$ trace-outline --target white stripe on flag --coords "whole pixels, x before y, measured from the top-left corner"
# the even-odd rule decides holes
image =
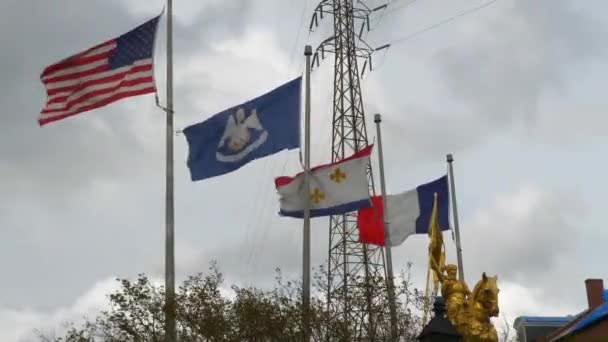
[[[115,91],[105,94],[100,95],[90,98],[78,103],[71,106],[69,110],[64,111],[60,112],[46,113],[41,113],[41,118],[46,119],[55,117],[65,115],[71,114],[77,112],[81,108],[90,105],[94,105],[95,103],[106,99],[124,92],[128,92],[132,91],[143,90],[147,88],[154,87],[154,82],[148,82],[133,86],[117,88]]]
[[[104,65],[108,63],[107,58],[97,60],[89,63],[68,68],[59,70],[49,75],[45,76],[41,81],[46,82],[51,78],[62,76],[68,76],[93,69]],[[53,83],[55,82],[50,82]]]
[[[388,228],[390,231],[390,245],[393,247],[400,245],[404,242],[407,237],[416,233],[416,222],[420,214],[420,208],[417,190],[413,189],[400,194],[392,195],[388,195],[386,200],[387,202],[388,213],[387,211]]]
[[[93,75],[84,76],[76,79],[56,82],[47,83],[46,88],[50,90],[77,85],[77,84],[95,80],[103,78],[112,76],[129,70],[134,66],[152,65],[152,59],[144,59],[137,61],[131,65],[126,66],[111,70],[93,74]],[[60,95],[60,93],[50,96],[49,100],[55,97]]]
[[[83,55],[83,57],[89,57],[108,52],[116,48],[117,46],[116,42],[114,41],[112,42],[101,46],[95,49],[94,49]]]
[[[91,85],[84,88],[76,92],[71,92],[67,98],[64,101],[50,104],[43,108],[44,111],[48,110],[52,110],[64,108],[66,104],[90,93],[100,90],[117,87],[121,82],[128,81],[134,81],[141,78],[144,78],[153,76],[153,71],[151,70],[149,71],[139,72],[128,74],[121,79],[114,81]]]

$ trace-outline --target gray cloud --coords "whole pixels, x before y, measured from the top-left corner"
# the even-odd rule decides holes
[[[6,233],[2,243],[3,267],[14,279],[5,289],[10,295],[0,298],[0,304],[6,307],[31,306],[43,309],[52,308],[72,300],[74,292],[83,291],[101,277],[116,275],[128,276],[147,269],[155,258],[161,259],[162,239],[164,172],[163,116],[153,105],[151,96],[124,101],[102,109],[40,128],[35,120],[44,100],[44,90],[37,77],[44,66],[130,29],[135,21],[140,22],[150,16],[132,17],[121,4],[95,2],[89,4],[67,0],[60,5],[25,1],[10,1],[3,10],[2,22],[12,29],[0,31],[3,48],[1,71],[3,82],[0,100],[3,110],[0,143],[0,177],[10,181],[3,184],[0,212]],[[188,58],[193,53],[201,53],[205,47],[201,42],[214,42],[213,36],[228,36],[242,32],[245,25],[238,16],[239,10],[246,10],[247,3],[238,2],[228,6],[211,6],[191,24],[176,23],[177,44],[176,60]],[[182,161],[177,153],[176,168],[185,179]],[[212,15],[221,15],[224,21],[208,21]],[[43,292],[38,279],[46,279]],[[90,25],[103,18],[103,25]],[[182,105],[185,112],[193,111]]]
[[[599,61],[605,52],[599,39],[607,27],[593,15],[595,9],[604,6],[599,2],[589,2],[583,6],[566,1],[516,1],[498,2],[480,12],[461,18],[407,41],[393,45],[385,56],[380,53],[376,58],[377,69],[363,81],[368,109],[383,113],[388,138],[398,138],[404,145],[398,155],[412,161],[435,159],[446,152],[467,151],[496,135],[511,134],[514,129],[521,129],[526,136],[547,139],[550,135],[561,136],[546,127],[560,127],[561,122],[568,122],[567,136],[584,136],[582,132],[599,130],[597,126],[589,123],[598,121],[597,115],[574,109],[581,106],[605,108],[605,104],[585,104],[574,98],[581,92],[572,84],[594,74],[588,66]],[[408,35],[472,6],[471,2],[461,1],[446,6],[449,10],[416,4],[386,15],[369,37],[375,46]],[[569,112],[561,108],[567,103],[570,99]],[[374,124],[368,115],[368,125]]]
[[[501,8],[505,10],[497,19],[478,25],[484,29],[458,37],[454,44],[438,53],[436,57],[439,69],[448,91],[459,101],[463,101],[480,114],[480,118],[494,123],[499,126],[522,120],[533,123],[538,111],[539,101],[553,91],[563,91],[563,82],[575,68],[593,58],[597,58],[605,52],[599,40],[606,28],[587,13],[575,7],[574,3],[568,1],[534,2],[517,0]]]
[[[585,203],[576,193],[566,192],[557,188],[544,188],[522,185],[507,192],[498,194],[473,211],[469,216],[460,216],[461,234],[466,281],[472,287],[481,277],[482,272],[492,275],[498,275],[499,287],[504,286],[511,297],[524,290],[526,295],[533,296],[537,305],[544,305],[534,308],[519,303],[516,299],[509,297],[512,302],[502,301],[501,307],[505,314],[558,314],[567,312],[550,312],[550,308],[571,309],[577,310],[584,307],[584,291],[579,290],[584,279],[597,276],[595,266],[585,263],[587,248],[600,248],[601,242],[590,242],[598,227],[580,227],[586,214]],[[424,288],[428,240],[426,236],[414,236],[393,250],[396,268],[403,267],[405,261],[414,261],[414,280],[418,287]],[[455,247],[450,233],[444,235],[448,263],[456,263]],[[532,311],[522,313],[521,308]]]
[[[498,269],[503,277],[517,283],[537,282],[546,275],[555,272],[562,260],[576,257],[578,243],[583,236],[576,234],[571,234],[577,230],[575,224],[583,215],[583,203],[572,194],[559,191],[545,191],[532,187],[524,187],[517,192],[508,196],[500,196],[486,212],[480,212],[468,221],[467,230],[463,229],[463,238],[470,242],[468,249],[475,254],[468,259],[472,269],[483,270]]]
[[[0,63],[1,89],[0,177],[4,179],[0,201],[0,225],[4,234],[0,242],[0,266],[11,279],[0,297],[0,308],[49,312],[68,303],[100,280],[115,276],[131,277],[140,272],[163,274],[164,223],[164,118],[149,96],[133,99],[39,129],[35,120],[45,95],[37,75],[46,65],[132,27],[160,9],[137,6],[120,1],[85,2],[62,0],[61,4],[17,0],[2,3],[0,39],[3,47]],[[393,185],[401,182],[404,170],[425,166],[428,160],[443,160],[445,152],[473,151],[506,125],[535,113],[539,99],[556,100],[548,91],[568,83],[572,65],[587,63],[602,53],[593,33],[602,28],[570,7],[566,1],[530,3],[515,1],[514,6],[501,7],[497,17],[476,16],[468,35],[450,33],[451,25],[419,51],[410,46],[391,48],[385,65],[364,81],[369,137],[374,137],[371,114],[377,111],[384,113],[385,140],[395,147],[385,149]],[[187,149],[181,135],[176,140],[176,202],[179,275],[206,270],[208,260],[217,259],[229,278],[236,282],[267,284],[277,266],[296,277],[300,271],[301,222],[276,217],[277,205],[271,177],[298,171],[297,152],[259,161],[236,173],[204,182],[191,184],[184,162]],[[294,43],[302,8],[297,2],[215,1],[176,21],[176,123],[179,128],[252,96],[300,72],[302,43],[308,39],[305,30]],[[485,218],[465,219],[478,235],[467,235],[466,255],[473,279],[482,268],[507,280],[533,286],[546,286],[556,279],[564,280],[563,292],[579,286],[579,280],[565,281],[562,273],[584,257],[572,257],[586,248],[584,242],[563,239],[572,224],[566,217],[571,205],[563,194],[542,188],[520,217],[505,208],[488,206]],[[331,62],[329,58],[314,76],[314,161],[326,162],[329,141]],[[325,261],[327,252],[327,223],[318,219],[313,230],[313,265]],[[423,244],[419,251],[412,243],[396,253],[400,260],[425,260]],[[500,224],[504,238],[496,252],[481,242]],[[396,15],[375,30],[401,33],[402,19]],[[522,245],[509,232],[515,229],[533,246],[518,254],[512,251]],[[565,294],[551,288],[546,297],[555,298]],[[314,43],[324,35],[316,32],[308,41]],[[189,11],[188,2],[181,2],[180,12]],[[158,72],[161,89],[164,79],[162,70]],[[370,41],[382,42],[378,36],[371,35]],[[519,196],[508,204],[517,207]],[[594,123],[578,123],[581,128]]]

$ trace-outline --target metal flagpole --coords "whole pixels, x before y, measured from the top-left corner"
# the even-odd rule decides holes
[[[304,213],[303,242],[303,323],[304,341],[309,342],[311,333],[310,328],[310,181],[309,177],[310,169],[310,65],[310,60],[312,53],[312,47],[306,44],[304,53],[306,57],[305,116],[305,136],[304,179],[305,198]]]
[[[167,121],[166,130],[166,204],[165,221],[166,225],[165,256],[165,310],[166,314],[165,331],[165,342],[177,342],[176,325],[175,285],[174,252],[174,177],[173,154],[173,73],[172,38],[172,0],[167,0],[167,66],[166,112],[166,117]]]
[[[398,336],[396,306],[396,301],[394,287],[394,278],[392,260],[392,255],[390,243],[390,232],[388,228],[388,212],[386,196],[387,196],[385,180],[383,154],[381,132],[380,126],[381,120],[381,114],[375,114],[374,121],[376,123],[377,133],[377,138],[379,161],[380,178],[382,195],[383,221],[386,258],[386,267],[388,275],[387,283],[390,315],[391,317],[391,337],[394,339]]]
[[[457,255],[458,267],[459,279],[464,282],[464,274],[462,256],[462,251],[460,239],[458,215],[456,198],[455,187],[454,175],[453,168],[453,163],[454,159],[452,154],[447,154],[447,161],[449,165],[449,176],[451,189],[450,190],[451,194],[452,206],[453,210],[454,224],[456,243]]]

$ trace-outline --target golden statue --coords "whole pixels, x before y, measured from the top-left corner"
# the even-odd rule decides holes
[[[446,312],[447,316],[450,321],[467,342],[497,342],[498,338],[497,333],[489,317],[497,317],[499,313],[498,300],[497,276],[491,277],[487,277],[484,271],[481,280],[477,282],[473,292],[470,292],[465,282],[457,279],[456,274],[457,270],[456,265],[450,264],[444,268],[444,272],[440,272],[435,268],[432,269],[437,273],[441,286],[441,293],[446,303]]]
[[[430,219],[428,232],[430,240],[429,247],[429,268],[433,271],[434,287],[436,292],[438,283],[441,283],[441,293],[446,303],[446,309],[447,317],[466,342],[498,342],[498,335],[490,319],[499,315],[498,302],[497,276],[487,277],[484,271],[481,280],[477,282],[472,292],[470,292],[465,282],[456,278],[457,272],[457,266],[452,264],[445,265],[445,253],[442,235],[437,218],[437,195],[435,192],[433,208]],[[427,290],[428,288],[428,276],[427,278]]]
[[[444,268],[445,272],[445,275],[443,271],[439,271],[435,264],[432,268],[437,276],[441,284],[441,293],[446,303],[446,313],[452,324],[457,327],[458,323],[464,321],[463,315],[466,302],[470,292],[465,282],[456,279],[457,269],[456,265],[449,264]]]
[[[487,277],[484,271],[481,279],[476,285],[466,304],[465,315],[466,320],[465,327],[463,331],[463,335],[466,341],[493,342],[498,341],[497,333],[490,319],[492,317],[497,317],[499,313],[498,302],[498,294],[499,290],[497,286],[497,276],[491,277]]]

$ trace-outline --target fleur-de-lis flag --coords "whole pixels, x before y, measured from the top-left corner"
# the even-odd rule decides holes
[[[280,215],[292,217],[302,218],[306,201],[310,201],[311,209],[310,216],[313,217],[343,214],[371,206],[366,170],[369,163],[372,146],[368,146],[362,150],[343,160],[335,163],[318,166],[310,170],[310,190],[308,194],[304,186],[304,172],[292,177],[279,177],[275,179],[275,185],[280,196]]]

